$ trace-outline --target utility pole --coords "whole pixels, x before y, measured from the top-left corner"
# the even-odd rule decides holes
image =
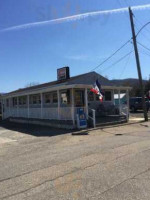
[[[135,31],[133,18],[133,14],[131,9],[129,6],[129,11],[131,26],[132,32],[132,36],[134,48],[136,61],[138,74],[140,87],[141,89],[142,98],[142,102],[144,114],[145,121],[148,121],[148,118],[146,105],[144,93],[144,89],[142,80],[142,76],[140,64],[139,54],[138,51],[137,44]]]

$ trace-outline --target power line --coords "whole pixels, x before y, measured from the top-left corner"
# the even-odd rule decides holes
[[[125,0],[124,1],[126,6],[128,7],[131,6],[127,4],[129,3]]]
[[[123,70],[121,71],[119,79],[121,79],[122,76],[123,75],[128,64],[128,65],[131,57],[131,53],[128,56],[127,62],[125,63]],[[133,49],[133,48],[132,48]],[[133,51],[133,50],[132,51]]]
[[[140,36],[141,35],[145,38],[143,39],[147,39],[150,43],[150,37],[147,36],[149,35],[145,34],[149,32],[141,32],[140,30]],[[135,26],[137,30],[137,33],[138,31],[139,32],[139,29],[136,23],[135,22]],[[138,37],[139,33],[137,35]],[[150,31],[149,34],[150,36]],[[145,29],[144,28],[144,30],[145,30]]]
[[[136,35],[136,38],[142,30],[148,25],[150,24],[150,22],[147,22],[146,24],[142,26],[142,27],[138,32]]]
[[[140,53],[142,53],[142,54],[150,57],[150,55],[145,52],[142,52],[140,49]]]
[[[145,37],[149,42],[150,40],[150,39],[146,34],[146,32],[144,33],[140,31],[145,27],[145,29],[143,30],[147,31],[147,32],[150,36],[150,32],[148,28],[147,30],[147,27],[144,26],[146,26],[150,23],[148,22],[149,23],[143,26],[143,23],[134,15],[136,14],[133,14],[135,21],[136,19],[136,23],[137,23],[141,26],[143,27],[138,31],[137,35],[137,37],[139,33]],[[135,25],[137,29],[137,25],[135,23]]]
[[[141,52],[141,53],[150,57],[150,54],[145,51],[144,52],[142,48],[138,50]]]
[[[112,54],[106,59],[94,68],[90,71],[95,71],[97,69],[109,60],[122,49],[131,41],[131,39],[126,42]]]
[[[140,24],[143,28],[143,23],[134,15],[136,14],[133,15],[136,21],[136,23],[137,21],[139,25]],[[149,28],[148,30],[146,26],[145,31],[147,31],[148,34],[150,34]]]
[[[106,71],[110,68],[111,68],[115,65],[122,61],[123,60],[133,52],[133,50],[129,52],[122,57],[114,63],[108,67],[103,70],[102,72]]]
[[[130,22],[131,24],[132,36],[134,47],[136,61],[138,74],[141,91],[142,97],[142,102],[144,114],[145,121],[148,121],[148,116],[146,106],[144,94],[144,89],[142,80],[142,76],[140,62],[138,50],[137,45],[137,37],[138,33],[136,36],[135,31],[133,16],[133,13],[131,8],[129,7]],[[141,28],[140,30],[142,30]]]
[[[119,1],[121,0],[117,0],[118,3],[120,7],[124,7],[124,5],[121,5],[123,4]],[[129,18],[129,17],[127,13],[126,12],[124,13],[127,18],[128,20]],[[125,2],[126,6],[129,7],[127,4],[127,2]]]
[[[142,32],[139,34],[144,35],[142,36],[148,40],[148,42],[150,42],[150,38],[144,33]]]
[[[147,50],[150,51],[150,48],[147,47],[141,43],[137,41],[137,43]]]

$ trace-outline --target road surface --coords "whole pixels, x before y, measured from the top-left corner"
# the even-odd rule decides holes
[[[13,124],[9,126],[6,124],[0,124],[0,199],[13,200],[73,200],[82,200],[86,199],[91,200],[150,200],[150,122],[146,123],[138,123],[102,129],[97,129],[89,131],[83,131],[82,134],[67,132],[59,130],[34,126],[17,125]]]

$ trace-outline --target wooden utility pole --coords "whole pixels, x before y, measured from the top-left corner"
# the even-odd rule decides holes
[[[136,61],[138,74],[140,86],[141,89],[142,99],[143,108],[145,121],[148,121],[148,117],[146,105],[144,93],[144,89],[143,85],[142,76],[140,64],[139,54],[138,51],[137,44],[135,31],[133,18],[133,14],[131,9],[129,6],[129,11],[131,26],[132,32],[132,36],[134,48]]]

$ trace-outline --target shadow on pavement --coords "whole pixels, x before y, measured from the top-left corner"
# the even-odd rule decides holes
[[[79,136],[88,135],[88,132],[87,131],[84,131],[80,132],[75,132],[71,134],[74,136]]]
[[[0,121],[0,127],[6,128],[6,129],[19,132],[30,135],[38,137],[43,137],[45,136],[50,137],[64,134],[68,134],[74,132],[73,130],[68,130],[52,128],[47,126],[34,125],[30,124],[24,124],[11,122],[5,121]]]
[[[5,121],[0,121],[0,127],[2,127],[9,130],[20,132],[25,134],[34,136],[39,137],[49,137],[61,135],[66,134],[72,134],[72,136],[88,135],[90,132],[98,130],[103,130],[109,128],[125,126],[127,126],[135,124],[140,124],[145,122],[144,120],[140,120],[142,121],[130,122],[121,124],[111,125],[101,126],[93,128],[89,128],[82,130],[68,130],[64,129],[52,128],[47,126],[43,126],[30,124],[24,124],[11,122]]]

